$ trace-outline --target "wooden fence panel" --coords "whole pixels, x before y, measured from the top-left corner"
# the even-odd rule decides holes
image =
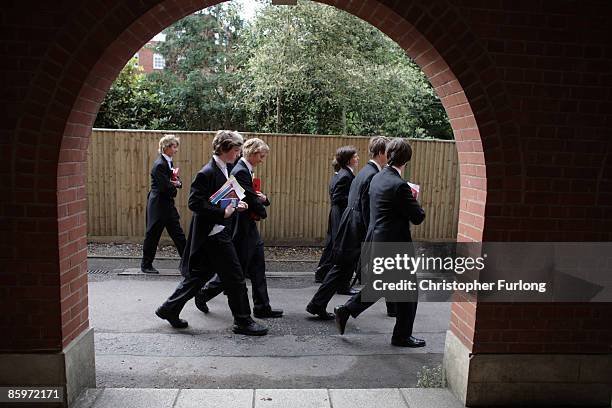
[[[260,223],[260,231],[267,244],[319,245],[326,235],[329,207],[328,185],[333,172],[331,164],[336,148],[350,143],[358,148],[361,168],[368,160],[367,148],[369,137],[355,137],[307,135],[254,134],[244,133],[247,137],[258,136],[270,145],[271,151],[265,162],[255,169],[256,176],[262,178],[262,189],[269,197],[272,204],[268,209],[268,218]],[[144,237],[147,195],[150,182],[150,168],[158,153],[158,140],[166,131],[95,130],[92,134],[88,152],[87,196],[88,200],[88,238],[93,241],[110,241],[141,242]],[[414,227],[413,238],[423,240],[451,240],[456,238],[459,203],[459,179],[457,154],[454,142],[412,139],[413,159],[406,171],[407,179],[421,185],[421,203],[428,215],[423,225]],[[176,203],[186,235],[191,215],[187,203],[191,179],[210,159],[212,152],[211,144],[214,132],[176,132],[181,139],[181,145],[174,161],[180,169],[184,187],[178,194]]]

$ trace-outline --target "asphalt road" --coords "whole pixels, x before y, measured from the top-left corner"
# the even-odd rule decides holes
[[[180,317],[189,320],[189,329],[177,330],[154,315],[154,311],[173,290],[179,277],[135,276],[118,276],[117,271],[138,266],[139,259],[89,259],[89,289],[90,323],[95,332],[97,387],[189,388],[354,388],[411,387],[416,386],[417,374],[424,366],[432,367],[442,363],[444,340],[450,317],[450,303],[420,302],[415,323],[415,335],[427,339],[427,347],[419,349],[399,348],[389,345],[394,319],[386,316],[384,302],[380,301],[356,319],[350,319],[344,337],[337,334],[333,321],[322,322],[311,317],[303,310],[317,287],[311,277],[291,276],[291,272],[313,271],[315,265],[308,263],[268,264],[268,270],[286,273],[287,278],[268,278],[268,285],[272,306],[285,309],[285,318],[261,321],[270,328],[269,335],[257,338],[232,334],[231,329],[232,320],[224,295],[220,296],[210,302],[211,313],[204,315],[189,301]],[[176,268],[178,261],[156,261],[156,268]],[[347,300],[347,296],[336,295],[328,309]]]

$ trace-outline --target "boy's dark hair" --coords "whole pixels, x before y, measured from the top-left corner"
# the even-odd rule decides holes
[[[339,171],[342,167],[346,167],[350,161],[353,156],[357,153],[357,148],[354,146],[343,146],[338,148],[336,152],[334,161],[332,162],[335,172]]]
[[[412,150],[406,139],[400,138],[395,138],[388,143],[386,151],[387,155],[387,161],[388,165],[393,166],[399,167],[405,164],[410,161],[412,154]]]
[[[243,146],[244,140],[241,134],[235,131],[223,130],[219,130],[216,134],[213,140],[212,145],[214,154],[219,155],[226,152],[231,151],[234,147]]]
[[[386,147],[389,142],[390,138],[383,136],[375,136],[370,139],[368,148],[369,152],[369,158],[372,159],[378,155],[386,151]]]

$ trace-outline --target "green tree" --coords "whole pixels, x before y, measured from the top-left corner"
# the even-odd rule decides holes
[[[158,90],[152,88],[139,68],[136,60],[132,59],[126,64],[112,85],[100,107],[94,126],[99,128],[132,129],[147,129],[165,127],[169,116],[168,110],[159,97]]]
[[[245,23],[236,4],[230,2],[208,8],[182,19],[165,30],[166,40],[156,45],[156,51],[162,54],[167,62],[164,70],[144,76],[130,62],[119,76],[101,107],[96,123],[99,127],[150,128],[201,130],[228,128],[256,132],[278,132],[316,134],[383,135],[398,136],[452,138],[452,132],[445,111],[426,77],[399,46],[374,27],[356,17],[332,7],[308,1],[298,0],[298,5],[290,7],[265,5],[252,22]]]
[[[199,11],[177,22],[165,30],[166,41],[160,42],[156,48],[165,58],[166,66],[163,71],[151,75],[149,79],[159,91],[162,99],[172,108],[174,124],[185,129],[197,130],[233,127],[236,122],[240,122],[241,113],[233,99],[236,94],[235,89],[238,83],[236,69],[232,58],[234,45],[243,26],[238,7],[230,2]]]
[[[241,38],[238,57],[242,70],[240,91],[243,108],[248,114],[248,126],[254,130],[297,133],[344,134],[379,134],[452,138],[452,132],[441,104],[423,73],[405,54],[401,48],[373,26],[349,14],[331,7],[300,0],[295,7],[265,7]]]

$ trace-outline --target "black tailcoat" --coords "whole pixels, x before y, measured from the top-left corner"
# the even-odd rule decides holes
[[[361,249],[361,244],[365,238],[369,223],[370,211],[369,189],[372,178],[379,172],[378,167],[371,160],[357,175],[351,184],[348,199],[348,205],[343,214],[337,232],[337,234],[333,240],[334,261],[339,264],[341,260],[353,259],[357,257]]]
[[[350,187],[352,182],[355,177],[350,169],[343,167],[331,179],[329,188],[329,192],[331,203],[331,207],[328,219],[328,227],[324,250],[320,259],[315,275],[317,280],[323,280],[326,275],[333,265],[333,241],[338,229],[343,213],[347,206]]]
[[[350,169],[343,167],[335,174],[330,183],[329,191],[331,206],[328,225],[331,239],[335,237],[342,215],[348,204],[348,198],[351,185],[352,182],[355,177],[353,173]]]
[[[425,212],[413,196],[411,190],[406,181],[402,179],[398,171],[388,165],[372,178],[370,185],[370,223],[366,237],[366,241],[374,245],[378,242],[411,242],[410,223],[417,225],[423,222],[425,216]],[[399,340],[407,339],[412,336],[413,326],[417,308],[417,301],[413,302],[393,302],[396,315],[396,321],[393,331],[393,338]],[[360,292],[348,300],[345,305],[352,316],[356,317],[371,306],[375,302],[362,302]]]
[[[177,194],[177,188],[171,182],[172,172],[166,159],[160,154],[158,158],[154,161],[150,174],[151,178],[151,184],[150,191],[148,195],[147,210],[147,227],[157,222],[161,219],[168,216],[174,206],[174,199]]]
[[[189,209],[193,212],[186,247],[181,266],[181,273],[187,277],[198,267],[199,260],[195,261],[195,259],[202,255],[205,242],[214,225],[217,224],[223,225],[227,228],[231,228],[231,218],[224,219],[225,211],[217,206],[211,204],[209,200],[212,195],[228,180],[213,159],[211,159],[196,175],[191,185],[188,203]]]
[[[174,203],[174,199],[177,194],[177,188],[171,182],[172,171],[167,160],[161,154],[154,162],[150,173],[151,179],[151,188],[147,197],[146,220],[146,227],[145,238],[143,244],[143,256],[141,264],[142,267],[151,267],[157,250],[157,246],[164,228],[167,230],[175,245],[179,254],[182,255],[185,249],[186,241],[184,233],[180,224],[180,217]],[[178,188],[183,187],[180,183]]]
[[[255,219],[265,219],[268,215],[265,207],[270,205],[269,200],[264,203],[260,202],[253,187],[253,181],[251,173],[246,164],[240,159],[232,170],[231,173],[245,190],[246,197],[242,200],[248,204],[248,210],[237,214],[232,237],[241,264],[244,270],[249,256],[249,250],[261,243],[261,238],[259,234]]]
[[[387,166],[372,178],[370,185],[370,223],[365,241],[380,242],[411,242],[410,223],[417,225],[422,223],[425,218],[425,212],[412,194],[411,188],[393,167]]]
[[[238,213],[235,218],[232,241],[236,251],[238,260],[245,276],[249,278],[252,284],[253,303],[254,311],[265,312],[270,310],[265,271],[265,263],[264,246],[257,227],[256,220],[267,218],[266,206],[270,205],[269,201],[262,203],[258,199],[252,183],[252,175],[246,164],[241,159],[235,165],[231,173],[245,190],[245,196],[244,200],[248,205],[248,210]],[[206,303],[221,293],[225,288],[219,275],[215,275],[195,297]]]

